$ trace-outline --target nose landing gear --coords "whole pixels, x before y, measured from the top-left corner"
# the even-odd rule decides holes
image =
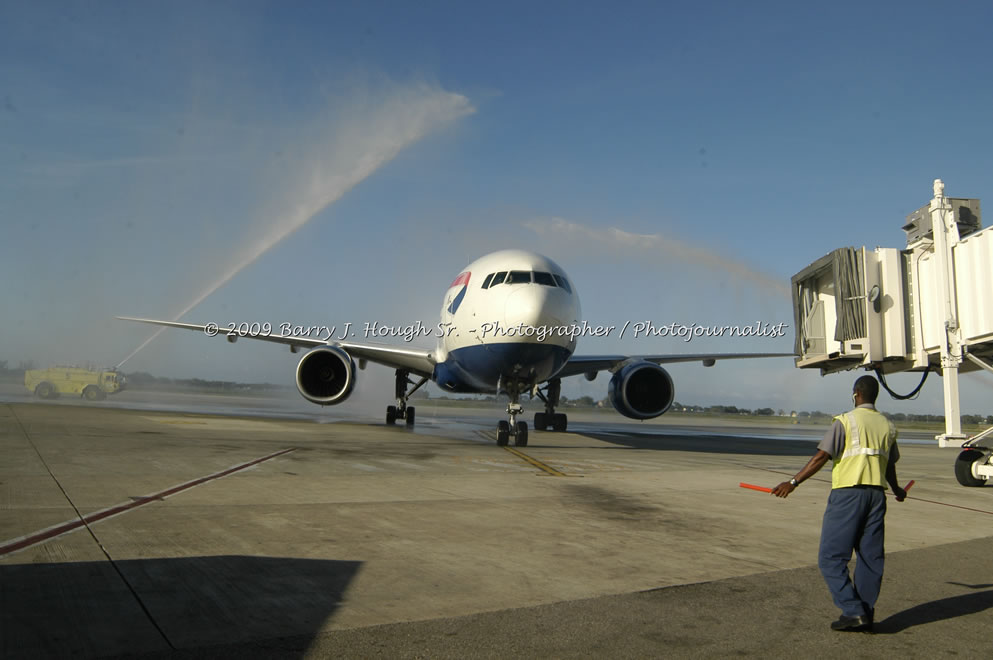
[[[519,402],[521,390],[521,384],[514,383],[505,389],[510,399],[507,409],[509,420],[501,420],[497,426],[497,446],[508,446],[510,437],[514,437],[514,446],[528,446],[528,427],[526,422],[518,421],[517,417],[523,413],[523,407]]]
[[[508,405],[507,412],[509,416],[509,421],[504,420],[498,421],[497,432],[497,444],[500,446],[508,446],[510,437],[513,436],[515,446],[527,446],[528,442],[528,426],[526,422],[522,421],[517,421],[517,416],[523,413],[523,408],[517,401],[513,400]]]

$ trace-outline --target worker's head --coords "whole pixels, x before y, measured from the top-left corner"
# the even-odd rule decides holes
[[[872,376],[866,375],[857,379],[853,387],[853,396],[857,405],[865,403],[874,404],[878,395],[879,387],[878,381]]]

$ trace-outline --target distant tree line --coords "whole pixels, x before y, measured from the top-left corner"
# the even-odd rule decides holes
[[[285,386],[268,383],[246,383],[218,380],[208,380],[196,378],[188,379],[174,379],[154,376],[147,372],[125,373],[128,388],[140,388],[178,390],[188,390],[192,389],[203,391],[240,393],[249,392],[260,392],[289,389]]]
[[[764,416],[785,416],[805,418],[828,418],[832,415],[819,411],[810,412],[806,411],[795,411],[787,412],[783,409],[776,410],[769,407],[764,407],[753,409],[743,408],[731,405],[713,405],[709,406],[687,405],[675,402],[672,407],[673,411],[710,414],[730,414]]]
[[[944,423],[945,419],[945,415],[916,414],[894,413],[883,413],[887,418],[894,422],[910,421],[911,422],[937,422]],[[960,415],[962,424],[971,424],[975,425],[986,424],[993,424],[993,415],[987,415],[987,416],[971,414]]]
[[[818,411],[792,411],[787,413],[782,409],[775,411],[768,407],[751,410],[734,406],[720,405],[707,406],[687,405],[675,401],[671,410],[692,413],[753,415],[762,416],[789,416],[807,420],[832,418],[834,415]],[[944,423],[945,419],[944,415],[903,413],[895,413],[883,412],[885,416],[895,423],[904,422],[921,422]],[[961,416],[961,423],[969,425],[993,424],[993,415],[966,414]]]

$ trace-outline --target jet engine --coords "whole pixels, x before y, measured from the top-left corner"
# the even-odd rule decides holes
[[[349,354],[340,348],[329,345],[312,350],[304,355],[297,366],[296,375],[296,384],[301,394],[310,401],[320,405],[335,405],[343,402],[350,396],[355,380],[355,363]]]
[[[608,385],[608,397],[611,403],[618,412],[627,417],[641,420],[653,418],[661,415],[667,411],[674,401],[674,385],[669,373],[659,365],[645,361],[641,361],[628,364],[615,373]]]

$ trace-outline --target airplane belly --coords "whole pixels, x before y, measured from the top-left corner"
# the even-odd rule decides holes
[[[508,343],[480,344],[453,349],[448,354],[448,359],[436,367],[435,380],[442,389],[455,392],[494,392],[498,385],[516,382],[527,385],[544,382],[557,373],[571,356],[572,351],[564,347],[551,344],[525,343]]]

